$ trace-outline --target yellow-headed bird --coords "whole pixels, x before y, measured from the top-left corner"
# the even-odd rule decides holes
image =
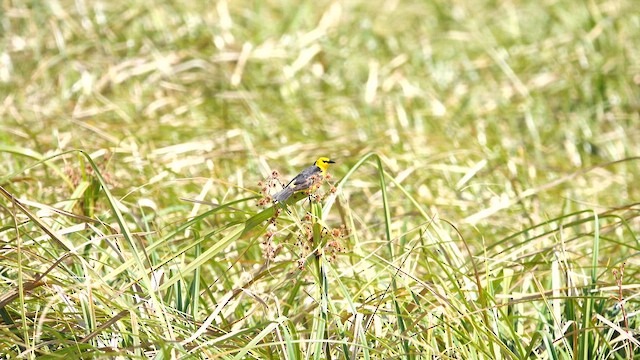
[[[273,196],[274,201],[282,203],[288,199],[293,193],[306,190],[319,183],[325,176],[329,165],[336,162],[326,157],[320,157],[313,165],[305,169],[296,176],[279,192]]]

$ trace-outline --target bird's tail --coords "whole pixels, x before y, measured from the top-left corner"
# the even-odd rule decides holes
[[[276,201],[280,203],[282,203],[288,199],[294,192],[293,188],[287,187],[282,190],[274,195],[273,197],[274,201]]]

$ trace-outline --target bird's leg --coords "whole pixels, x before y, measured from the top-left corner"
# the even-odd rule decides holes
[[[312,195],[311,192],[308,192],[307,200],[309,203],[309,209],[308,213],[310,214],[311,213],[311,209],[312,205],[311,198]]]

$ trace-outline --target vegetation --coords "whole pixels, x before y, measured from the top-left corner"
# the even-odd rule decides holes
[[[0,336],[2,358],[358,359],[639,359],[640,232],[640,144],[640,9],[635,0],[549,1],[230,1],[3,1],[0,16]],[[298,194],[290,205],[273,207],[265,198],[321,155],[337,160],[321,189],[314,195]]]

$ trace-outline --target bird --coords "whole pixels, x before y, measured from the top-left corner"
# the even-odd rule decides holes
[[[273,197],[274,202],[282,203],[287,200],[290,196],[296,192],[304,191],[311,188],[316,185],[326,176],[326,172],[330,164],[334,164],[336,162],[327,157],[319,157],[314,163],[314,164],[306,168],[291,180],[280,192],[276,193]]]

